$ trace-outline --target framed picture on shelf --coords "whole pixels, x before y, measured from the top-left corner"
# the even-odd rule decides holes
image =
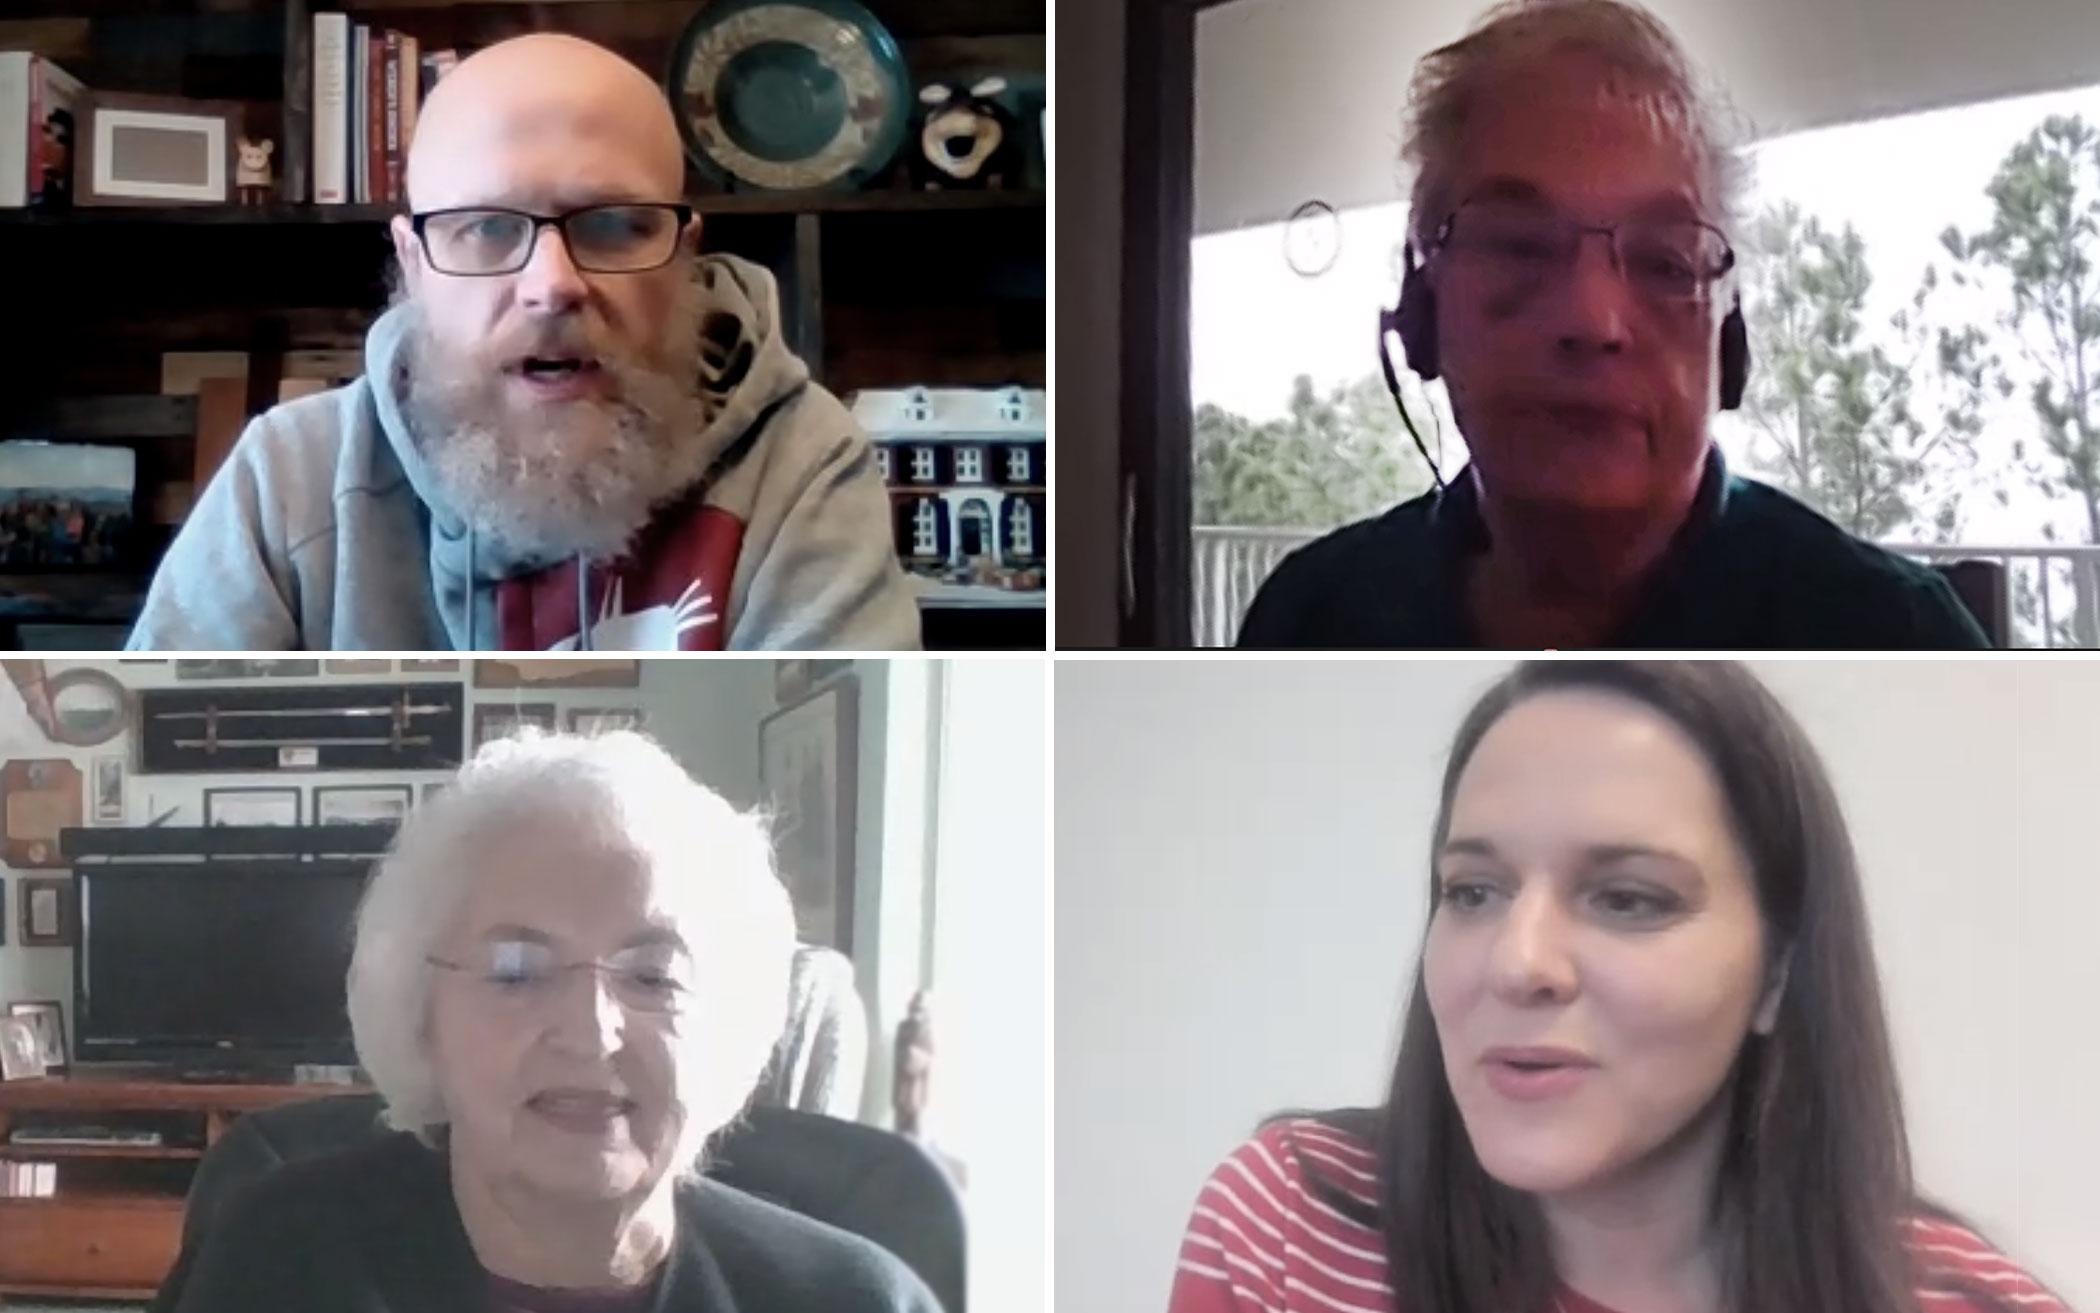
[[[244,787],[206,788],[203,797],[204,824],[208,827],[231,826],[298,826],[303,824],[301,790],[296,787]]]
[[[572,708],[568,713],[568,728],[570,732],[585,735],[596,735],[621,730],[641,730],[645,719],[638,708]]]
[[[475,707],[473,747],[477,749],[487,742],[513,735],[526,726],[531,726],[550,733],[558,728],[557,710],[552,702],[502,705],[480,704]]]
[[[92,763],[91,786],[92,793],[91,814],[92,823],[99,826],[122,825],[125,820],[125,790],[126,758],[121,755],[112,754],[95,757]]]
[[[243,130],[244,107],[238,102],[110,92],[87,92],[77,110],[74,204],[86,206],[231,205],[237,145]]]
[[[382,785],[315,786],[314,820],[317,825],[372,824],[399,824],[414,806],[414,793],[410,784]]]
[[[761,795],[774,818],[773,833],[779,873],[792,898],[801,940],[851,952],[857,785],[857,681],[845,675],[762,720],[759,733]]]
[[[54,1000],[22,1000],[9,1003],[7,1011],[8,1017],[27,1020],[37,1033],[39,1059],[47,1070],[61,1070],[68,1065],[63,1013],[60,1003]]]
[[[47,1073],[41,1058],[41,1042],[39,1034],[32,1022],[25,1018],[6,1016],[0,1018],[0,1080],[8,1081],[39,1078]]]
[[[20,942],[23,947],[67,947],[73,942],[72,923],[71,882],[67,879],[40,877],[20,877],[17,881],[20,903],[19,914]]]

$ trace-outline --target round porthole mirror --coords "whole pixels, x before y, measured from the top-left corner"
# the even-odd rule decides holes
[[[89,747],[105,743],[121,734],[129,722],[130,692],[108,672],[89,669],[71,669],[51,677],[45,686],[56,718],[52,736],[56,742],[70,746]]]

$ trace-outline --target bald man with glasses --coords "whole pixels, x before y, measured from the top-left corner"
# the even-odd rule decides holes
[[[1406,155],[1417,167],[1401,305],[1381,321],[1423,379],[1443,378],[1471,464],[1439,473],[1437,491],[1324,537],[1286,559],[1257,595],[1238,637],[1244,647],[1748,649],[1970,648],[1987,646],[1983,631],[1936,572],[1856,538],[1780,491],[1730,473],[1707,428],[1714,411],[1739,405],[1751,365],[1726,218],[1739,207],[1745,176],[1673,37],[1646,10],[1614,0],[1522,0],[1496,8],[1471,35],[1424,58],[1415,78]]]
[[[280,406],[252,422],[165,557],[129,644],[135,649],[684,650],[918,647],[916,598],[893,553],[889,502],[868,438],[785,344],[775,280],[759,265],[699,250],[702,222],[682,200],[684,160],[667,99],[646,74],[607,50],[569,36],[538,34],[499,43],[465,60],[432,91],[410,147],[406,184],[412,212],[392,219],[396,294],[366,338],[366,375],[346,387]]]

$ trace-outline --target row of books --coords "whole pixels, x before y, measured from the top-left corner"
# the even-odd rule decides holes
[[[50,1162],[8,1161],[0,1164],[0,1198],[47,1198],[55,1196],[57,1164]]]
[[[393,204],[404,200],[407,150],[423,97],[459,62],[456,50],[423,52],[415,36],[351,22],[344,12],[318,12],[313,15],[313,200],[319,204]]]

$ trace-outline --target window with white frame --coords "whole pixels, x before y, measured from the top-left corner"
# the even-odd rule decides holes
[[[971,446],[956,448],[954,482],[959,483],[981,483],[983,479],[983,448]]]
[[[1029,447],[1017,445],[1007,448],[1007,477],[1010,482],[1026,483],[1031,481],[1031,460]]]
[[[877,462],[879,475],[885,483],[892,478],[893,463],[891,450],[886,446],[877,446]]]
[[[1023,499],[1015,498],[1009,502],[1008,521],[1009,550],[1015,557],[1032,557],[1035,553],[1033,538],[1033,517],[1031,505]]]
[[[939,513],[937,503],[930,499],[922,499],[916,504],[913,514],[913,556],[933,556],[939,553],[938,531]]]
[[[917,446],[912,449],[912,461],[911,478],[917,482],[933,482],[936,476],[934,448],[928,446]]]

